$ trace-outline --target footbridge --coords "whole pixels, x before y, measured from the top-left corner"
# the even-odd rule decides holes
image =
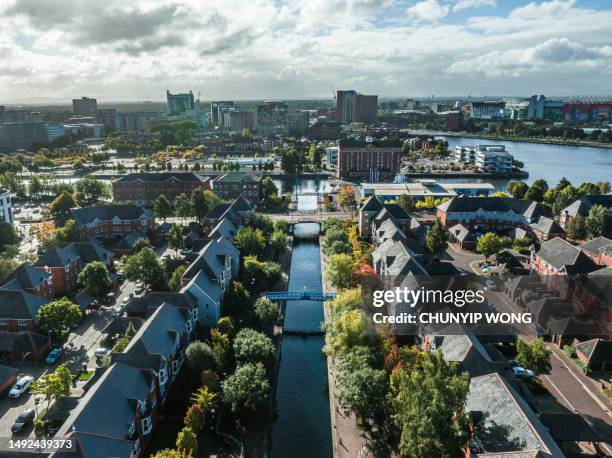
[[[284,291],[266,292],[266,298],[272,301],[304,300],[321,301],[325,301],[329,300],[334,299],[336,295],[335,293],[319,291],[308,291]]]

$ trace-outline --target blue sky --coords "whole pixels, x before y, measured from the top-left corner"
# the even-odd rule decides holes
[[[521,95],[604,95],[612,93],[612,0],[548,0],[544,1],[478,0],[147,0],[94,2],[87,0],[0,0],[0,103],[65,101],[84,94],[105,101],[132,100],[162,100],[166,89],[177,91],[192,89],[204,99],[238,99],[331,97],[331,85],[337,89],[351,88],[384,96]]]

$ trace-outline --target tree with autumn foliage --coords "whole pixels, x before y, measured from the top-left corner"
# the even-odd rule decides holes
[[[353,282],[356,284],[361,286],[367,290],[371,291],[380,285],[380,278],[371,265],[363,263],[362,264],[358,264],[353,272]]]

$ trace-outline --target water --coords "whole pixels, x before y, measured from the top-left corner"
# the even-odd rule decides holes
[[[331,191],[331,186],[326,176],[320,176],[318,180],[314,178],[298,178],[298,192],[297,211],[316,211],[318,207],[317,202],[317,196],[311,195],[299,195],[299,193],[326,193]],[[295,190],[295,179],[289,178],[278,178],[273,180],[279,190],[279,196],[288,192],[293,193]]]
[[[450,150],[454,150],[455,146],[483,144],[500,144],[505,145],[507,150],[518,160],[525,164],[525,169],[529,174],[529,178],[525,182],[530,183],[540,178],[544,179],[551,185],[555,185],[564,175],[573,185],[578,185],[584,182],[610,181],[612,174],[612,148],[598,148],[517,142],[480,139],[460,137],[440,137],[448,141]],[[499,179],[498,182],[493,184],[499,187]],[[483,180],[491,182],[493,180]]]
[[[270,457],[310,458],[314,457],[327,458],[332,456],[331,420],[330,419],[327,368],[325,357],[321,351],[324,344],[324,336],[283,336],[282,349],[276,392],[276,419],[272,427]],[[319,244],[313,241],[299,241],[293,248],[289,285],[289,290],[322,290]],[[323,307],[320,301],[287,301],[284,326],[285,330],[319,330],[323,319]],[[295,229],[296,233],[319,233],[319,224],[297,224]]]

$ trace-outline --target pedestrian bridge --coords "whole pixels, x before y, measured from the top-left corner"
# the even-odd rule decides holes
[[[303,300],[324,301],[334,299],[336,295],[335,293],[328,293],[321,291],[303,291],[286,291],[266,292],[266,298],[272,301]]]

